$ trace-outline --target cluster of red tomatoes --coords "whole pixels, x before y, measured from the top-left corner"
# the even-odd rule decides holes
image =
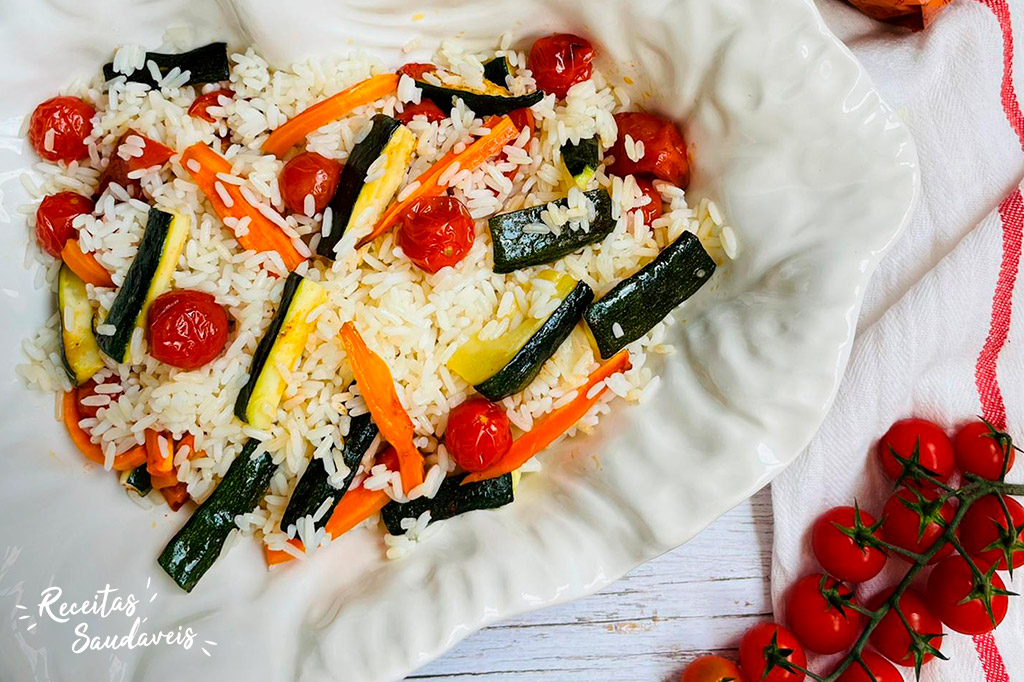
[[[791,587],[784,601],[788,628],[778,624],[760,624],[745,634],[740,645],[740,665],[715,655],[698,659],[684,671],[681,682],[717,682],[734,681],[799,682],[806,677],[807,653],[837,654],[854,648],[873,614],[883,614],[867,638],[874,651],[858,647],[860,661],[852,659],[836,682],[900,682],[903,678],[894,665],[916,668],[940,654],[944,626],[961,633],[974,635],[992,631],[1006,616],[1009,594],[998,572],[1024,565],[1024,508],[1015,499],[997,493],[961,500],[969,505],[952,535],[949,531],[957,515],[958,489],[948,485],[957,469],[969,480],[1002,481],[1015,459],[1015,449],[1009,436],[981,420],[960,427],[952,441],[941,427],[924,419],[905,419],[893,425],[876,446],[881,468],[898,486],[885,504],[880,520],[857,507],[835,507],[821,516],[810,531],[813,553],[824,572],[805,576]],[[915,566],[934,565],[926,583],[904,587],[898,599],[892,599],[898,587],[890,587],[861,604],[855,586],[877,576],[891,557]]]

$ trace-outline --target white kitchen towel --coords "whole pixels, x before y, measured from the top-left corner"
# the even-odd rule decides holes
[[[1003,426],[1024,445],[1024,284],[1018,285],[1024,215],[1024,203],[1019,185],[1024,167],[1024,123],[1015,87],[1024,71],[1014,43],[1024,50],[1024,0],[957,0],[926,32],[915,34],[873,22],[838,0],[817,0],[828,25],[848,45],[915,136],[922,165],[923,195],[906,233],[880,265],[869,286],[850,362],[832,411],[806,451],[773,485],[775,528],[772,587],[776,616],[784,622],[783,599],[787,588],[800,576],[818,570],[810,551],[807,530],[822,511],[855,500],[877,516],[891,488],[873,458],[873,445],[894,421],[912,415],[929,418],[952,429],[978,413]],[[1024,682],[1024,598],[1017,598],[996,634],[972,638],[952,633],[942,647],[952,661],[927,664],[922,679],[926,682]],[[883,575],[860,589],[865,597],[897,580],[906,566],[892,559]],[[1011,589],[1024,593],[1024,571],[1019,571]],[[830,673],[828,660],[816,660],[811,668]],[[1023,464],[1010,479],[1024,480]]]

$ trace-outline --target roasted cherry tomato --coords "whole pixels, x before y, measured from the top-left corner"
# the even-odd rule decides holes
[[[175,154],[173,149],[159,142],[145,136],[130,127],[118,140],[101,176],[96,195],[101,195],[112,181],[123,187],[131,196],[141,196],[142,190],[140,180],[129,176],[133,171],[150,168],[156,166],[161,167]],[[122,145],[135,149],[140,149],[141,153],[124,155],[120,152]]]
[[[953,444],[957,466],[963,473],[971,473],[989,480],[1000,480],[1004,473],[1004,465],[1007,472],[1013,467],[1015,460],[1015,451],[1011,437],[1006,433],[999,431],[984,421],[973,421],[961,427],[954,436]]]
[[[229,331],[228,316],[224,308],[208,293],[191,290],[177,290],[160,295],[153,302],[148,313],[148,323],[150,354],[157,360],[178,368],[189,370],[198,368],[213,360],[224,349]]]
[[[521,108],[511,111],[507,114],[517,129],[521,131],[525,128],[530,131],[530,136],[535,135],[536,126],[535,117],[531,108]],[[505,171],[504,174],[509,179],[514,181],[521,167],[517,165],[513,169]],[[497,162],[503,162],[507,160],[507,155],[503,150],[497,157]]]
[[[943,503],[935,490],[900,488],[888,500],[883,511],[884,520],[881,527],[882,538],[892,544],[915,553],[922,554],[928,552],[943,536],[947,525],[951,523],[955,515],[955,509],[951,501],[947,500]],[[946,543],[932,559],[930,563],[936,563],[953,552],[953,545]],[[907,559],[902,554],[895,554],[900,558]]]
[[[929,488],[935,485],[926,479],[916,480],[910,475],[904,476],[905,463],[900,459],[916,461],[933,476],[943,482],[947,482],[954,470],[955,462],[952,444],[943,429],[932,422],[923,419],[909,418],[895,423],[880,440],[877,447],[878,457],[888,478],[908,486]]]
[[[314,152],[303,152],[289,160],[281,171],[279,183],[282,198],[287,208],[296,213],[305,214],[305,203],[307,195],[312,195],[314,204],[314,213],[320,213],[326,208],[336,191],[343,166],[338,162]]]
[[[560,99],[564,98],[571,86],[590,79],[595,52],[589,41],[576,35],[564,33],[540,38],[532,46],[528,56],[528,67],[532,73],[538,88],[546,93],[553,93]]]
[[[94,203],[91,199],[70,191],[65,191],[44,197],[36,212],[36,238],[41,248],[51,256],[58,257],[69,239],[74,238],[78,231],[73,225],[73,219],[80,215],[91,213],[94,208]]]
[[[455,407],[450,413],[445,436],[445,444],[456,463],[463,469],[471,472],[482,471],[496,462],[508,452],[512,443],[512,435],[509,421],[502,407],[483,398],[472,398]]]
[[[636,209],[642,213],[644,224],[650,226],[652,222],[663,214],[664,210],[661,196],[654,186],[652,181],[647,178],[636,178],[636,182],[643,196],[647,198],[648,202]]]
[[[838,679],[837,682],[903,682],[903,677],[896,667],[883,657],[872,651],[866,650],[861,653],[864,662],[864,666],[854,661]],[[870,676],[865,669],[865,664],[870,671]]]
[[[915,651],[911,635],[897,611],[891,608],[881,620],[869,638],[872,645],[889,660],[901,666],[913,667],[918,656],[923,664],[932,659],[934,655],[925,650]],[[923,637],[926,643],[937,650],[941,649],[943,628],[940,620],[933,614],[923,596],[913,588],[909,588],[899,599],[900,610],[914,632]],[[872,602],[870,608],[876,611],[894,590],[889,589],[877,596]]]
[[[67,163],[88,157],[88,149],[85,141],[92,129],[92,118],[96,112],[93,106],[78,97],[66,96],[58,96],[45,101],[36,107],[31,116],[28,133],[28,139],[40,157],[50,162],[62,161]]]
[[[438,122],[443,120],[448,117],[434,102],[428,99],[423,99],[420,103],[416,104],[409,103],[404,105],[403,113],[395,115],[397,119],[406,124],[410,123],[416,116],[422,116],[429,122]]]
[[[1003,580],[995,572],[989,577],[980,579],[975,576],[966,560],[960,556],[952,556],[936,566],[929,577],[927,593],[930,607],[946,626],[963,634],[974,635],[987,633],[995,629],[1005,617],[1008,606],[1008,599]]]
[[[407,75],[416,80],[421,80],[424,74],[432,72],[436,70],[436,65],[428,63],[407,63],[400,67],[397,72],[400,75]]]
[[[846,650],[856,641],[861,629],[863,616],[849,605],[853,600],[853,590],[839,581],[821,574],[811,574],[797,581],[789,590],[786,601],[786,615],[790,629],[807,650],[822,654],[833,654]]]
[[[95,418],[100,408],[99,406],[83,404],[83,400],[99,394],[96,389],[100,384],[117,382],[117,376],[111,376],[106,379],[98,382],[94,379],[90,379],[74,389],[77,409],[78,413],[80,419],[91,418]]]
[[[738,665],[728,659],[718,656],[702,656],[690,663],[682,674],[680,682],[745,682]]]
[[[211,107],[216,107],[221,106],[220,97],[225,97],[231,100],[234,96],[234,92],[228,88],[221,88],[199,95],[190,106],[188,110],[189,115],[206,121],[211,123],[215,122],[215,118],[207,111]]]
[[[958,536],[962,544],[970,556],[983,564],[986,568],[997,562],[1000,570],[1008,570],[1007,555],[1013,568],[1024,566],[1024,507],[1012,497],[1004,497],[1005,509],[996,495],[988,495],[974,502],[966,513],[958,529]],[[1006,514],[1008,509],[1010,516],[1009,523]]]
[[[399,461],[397,452],[392,446],[388,446],[375,457],[374,464],[384,464],[389,471],[395,472],[400,471]]]
[[[614,156],[614,162],[608,170],[609,174],[622,176],[648,174],[683,188],[688,186],[690,178],[690,169],[684,137],[674,122],[651,114],[639,112],[625,112],[614,115],[619,130],[617,139],[609,153]],[[628,134],[636,142],[643,142],[644,155],[637,161],[630,160],[625,149],[625,139]]]
[[[785,668],[785,664],[790,663],[802,668],[807,668],[806,656],[801,645],[791,631],[779,625],[765,623],[753,627],[742,638],[739,651],[741,668],[749,680],[764,682],[799,682],[805,678],[805,673]]]
[[[400,218],[396,240],[398,245],[412,262],[426,272],[435,273],[443,267],[455,265],[461,261],[472,247],[475,237],[475,225],[467,208],[457,199],[447,196],[437,196],[418,201],[408,208]]]
[[[887,556],[883,551],[869,544],[867,540],[870,536],[879,537],[878,532],[870,530],[876,525],[876,520],[869,514],[861,510],[858,515],[854,507],[835,507],[819,517],[812,528],[812,549],[819,563],[826,572],[845,582],[856,583],[864,582],[876,576],[886,564]]]

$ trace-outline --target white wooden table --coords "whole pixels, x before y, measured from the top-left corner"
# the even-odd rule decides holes
[[[754,623],[770,618],[769,575],[772,539],[771,501],[767,489],[723,517],[683,547],[637,569],[598,594],[576,602],[535,612],[485,629],[465,640],[455,649],[408,679],[438,682],[674,682],[687,662],[699,655],[714,652],[733,656],[741,634]]]

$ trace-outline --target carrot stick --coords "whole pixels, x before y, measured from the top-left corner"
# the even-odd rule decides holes
[[[249,219],[248,233],[235,236],[244,249],[256,251],[277,251],[289,272],[306,260],[296,249],[291,240],[279,226],[246,200],[239,186],[218,180],[217,173],[232,174],[231,163],[203,143],[196,143],[185,150],[181,156],[181,164],[190,174],[197,185],[203,192],[222,221],[229,217],[235,220]],[[231,200],[230,207],[226,204],[217,188],[218,183]]]
[[[545,449],[577,423],[598,401],[608,387],[604,386],[591,395],[591,388],[614,374],[626,371],[631,367],[628,351],[623,350],[602,365],[590,375],[586,384],[578,389],[578,397],[567,404],[550,412],[535,424],[534,428],[517,439],[509,450],[498,462],[479,472],[471,474],[463,480],[462,485],[498,477],[511,472],[519,468],[535,455]]]
[[[324,528],[331,535],[332,539],[336,539],[375,514],[379,513],[390,500],[389,496],[382,490],[367,490],[361,486],[345,492]],[[266,549],[266,557],[268,565],[272,566],[290,561],[295,558],[287,551]],[[290,539],[290,543],[299,549],[303,549],[302,543],[297,539]]]
[[[91,442],[89,434],[79,426],[80,417],[77,406],[76,390],[65,392],[62,403],[63,420],[73,442],[82,454],[88,459],[101,465],[105,465],[105,457],[103,451],[98,445]],[[139,446],[117,456],[113,460],[112,470],[121,471],[133,469],[147,462],[145,446]]]
[[[96,259],[93,254],[83,252],[77,240],[69,239],[61,253],[61,257],[65,264],[81,279],[86,283],[99,287],[113,288],[114,284],[109,273]]]
[[[173,441],[169,437],[151,429],[146,429],[145,434],[145,445],[147,453],[147,470],[151,476],[165,476],[174,473],[172,445]],[[159,444],[159,439],[163,437],[167,445],[168,452],[165,456],[161,451]]]
[[[178,483],[172,486],[161,488],[160,491],[172,511],[178,511],[189,498],[186,483]]]
[[[267,154],[272,154],[280,158],[310,133],[342,117],[356,108],[382,98],[397,91],[399,74],[380,74],[356,84],[302,111],[271,133],[262,145],[262,151]]]
[[[423,458],[413,443],[414,429],[412,421],[399,400],[391,373],[382,359],[368,348],[352,322],[346,322],[341,328],[341,338],[361,392],[369,410],[383,437],[397,452],[403,490],[407,494],[423,482]]]
[[[363,246],[393,227],[403,213],[411,206],[421,199],[441,195],[447,190],[447,185],[440,185],[438,179],[455,163],[459,163],[459,170],[474,170],[503,149],[503,147],[516,137],[519,131],[509,117],[503,116],[496,121],[488,120],[491,131],[488,135],[480,138],[460,153],[449,152],[415,180],[421,184],[403,200],[392,204],[372,232],[361,240],[356,246]]]

